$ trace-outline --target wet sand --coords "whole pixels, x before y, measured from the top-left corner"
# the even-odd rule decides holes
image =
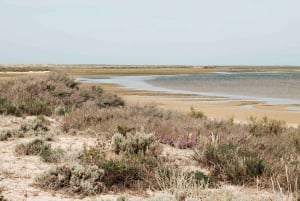
[[[252,101],[241,101],[237,100],[231,101],[220,101],[212,97],[203,97],[188,95],[186,96],[182,94],[171,94],[160,92],[152,92],[140,90],[132,90],[113,84],[101,84],[104,90],[119,94],[122,97],[130,104],[156,104],[163,108],[175,110],[183,112],[189,112],[192,105],[197,110],[204,112],[205,115],[212,119],[225,120],[233,117],[236,122],[245,122],[249,121],[250,117],[256,117],[259,119],[265,116],[272,119],[285,121],[287,123],[292,126],[296,126],[300,125],[300,111],[289,109],[295,107],[299,107],[299,105],[273,105]]]

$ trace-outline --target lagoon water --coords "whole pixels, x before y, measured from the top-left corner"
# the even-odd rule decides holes
[[[118,84],[124,87],[135,89],[184,94],[193,94],[197,95],[218,97],[223,100],[225,99],[230,100],[241,100],[260,101],[272,104],[300,104],[300,73],[215,73],[213,74],[187,75],[161,76],[126,76],[106,78],[77,78],[78,81],[104,83]]]
[[[166,88],[183,90],[193,92],[204,92],[217,94],[221,96],[235,96],[246,97],[265,100],[267,99],[272,100],[276,100],[289,103],[292,102],[296,103],[300,102],[300,73],[225,73],[216,73],[214,74],[192,75],[181,75],[166,77],[161,77],[148,81],[146,81],[154,86],[163,86]]]

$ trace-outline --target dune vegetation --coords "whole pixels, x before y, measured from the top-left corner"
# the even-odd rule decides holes
[[[29,76],[0,82],[0,113],[3,118],[13,116],[24,118],[31,116],[30,120],[14,127],[3,127],[0,131],[0,143],[16,141],[13,153],[18,157],[24,157],[28,156],[39,157],[42,163],[49,165],[41,174],[36,175],[32,185],[41,191],[62,193],[71,196],[80,196],[85,197],[111,193],[134,192],[144,194],[148,191],[169,193],[162,198],[157,195],[150,198],[146,196],[148,200],[209,200],[214,199],[223,200],[223,194],[213,198],[210,192],[214,192],[226,185],[234,185],[265,190],[270,193],[269,200],[295,200],[299,199],[300,186],[300,128],[288,128],[284,122],[273,120],[267,118],[261,119],[252,118],[247,124],[236,124],[232,119],[225,121],[218,121],[207,118],[203,113],[192,108],[190,113],[182,113],[174,111],[164,110],[154,105],[129,105],[119,96],[105,91],[98,85],[86,85],[77,83],[65,74],[56,72],[52,72],[41,76]],[[63,137],[80,137],[84,144],[75,150],[60,146],[59,138]],[[185,164],[178,160],[167,149],[192,153]],[[246,200],[247,195],[242,198],[227,194],[226,200]],[[4,200],[5,190],[0,189],[0,200]],[[118,197],[117,200],[127,200],[127,197]],[[250,200],[262,200],[259,196]],[[93,142],[85,144],[85,139]]]

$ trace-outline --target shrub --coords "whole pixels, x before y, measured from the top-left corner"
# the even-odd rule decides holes
[[[202,161],[207,165],[212,168],[212,174],[217,177],[222,179],[227,180],[235,184],[244,184],[249,182],[253,182],[256,177],[260,176],[264,173],[265,167],[264,161],[260,158],[258,154],[254,152],[252,152],[245,148],[241,148],[236,145],[231,144],[227,144],[217,145],[208,144],[205,149]]]
[[[44,136],[49,132],[50,128],[49,129],[50,122],[46,120],[43,116],[38,116],[38,117],[25,123],[21,124],[19,131],[20,135],[25,136]]]
[[[139,177],[139,170],[138,168],[127,163],[123,161],[110,160],[106,162],[105,162],[100,165],[100,168],[104,170],[105,174],[104,173],[103,181],[107,187],[109,187],[115,185],[120,185],[126,187],[130,187],[133,183],[133,181],[141,179]]]
[[[24,98],[20,104],[19,103],[18,109],[24,113],[30,115],[36,115],[43,114],[49,116],[52,114],[52,109],[50,105],[45,101],[47,100],[39,100],[33,97],[29,97],[31,98]]]
[[[113,147],[113,151],[118,154],[121,152],[129,155],[136,154],[134,155],[140,154],[144,155],[149,154],[155,156],[157,156],[158,152],[160,149],[159,143],[156,142],[155,137],[153,134],[148,134],[141,132],[137,132],[133,135],[129,133],[125,136],[118,133],[115,134],[112,138]]]
[[[66,113],[73,109],[82,107],[85,103],[89,102],[98,107],[109,107],[124,106],[124,101],[119,96],[112,94],[105,94],[100,86],[83,86],[79,88],[76,82],[64,73],[58,72],[51,72],[51,73],[37,77],[37,76],[26,77],[5,81],[0,84],[0,113],[4,113],[18,115],[26,114],[33,115],[38,115],[42,114],[48,116],[54,114],[56,110],[61,115]]]
[[[18,108],[12,105],[11,101],[10,103],[6,98],[0,98],[0,113],[10,114],[18,116],[20,116],[20,112]]]
[[[48,162],[53,163],[60,162],[62,159],[65,153],[65,151],[60,148],[57,148],[53,149],[49,146],[45,147],[40,153],[40,156],[44,162]]]
[[[191,117],[199,119],[206,119],[207,118],[204,114],[204,113],[200,111],[196,111],[192,106],[190,109],[190,113]]]
[[[0,141],[5,141],[14,136],[13,135],[13,134],[11,130],[0,130]]]
[[[124,100],[115,94],[114,94],[106,93],[108,94],[103,94],[100,98],[98,102],[98,105],[101,107],[105,108],[109,107],[113,107],[124,106],[125,104]]]
[[[70,165],[62,165],[51,170],[45,173],[36,179],[36,185],[47,190],[60,190],[64,191],[68,193],[76,193],[84,195],[92,195],[106,191],[106,188],[102,180],[104,176],[104,171],[96,166],[89,166],[85,167],[80,165],[68,166]]]
[[[50,148],[50,144],[46,144],[44,140],[38,139],[36,139],[28,143],[26,143],[20,144],[15,147],[15,150],[16,154],[21,155],[39,155],[43,150],[48,149]]]
[[[103,151],[102,147],[98,146],[100,145],[94,147],[92,146],[88,146],[84,144],[82,154],[81,153],[80,159],[81,163],[91,165],[98,165],[98,166],[105,161],[105,153]]]
[[[264,117],[261,121],[257,121],[256,118],[252,118],[254,117],[250,118],[249,131],[252,135],[259,137],[272,134],[277,135],[283,132],[285,128],[285,122],[281,121],[274,120],[270,120],[266,117]]]
[[[65,115],[71,111],[71,108],[68,106],[60,106],[62,107],[58,107],[56,111],[56,114],[60,116],[64,116]]]
[[[0,201],[10,201],[7,199],[3,196],[1,190],[0,193]]]

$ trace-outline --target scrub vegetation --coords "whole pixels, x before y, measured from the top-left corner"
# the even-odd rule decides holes
[[[0,130],[0,143],[23,139],[14,149],[15,153],[18,157],[37,156],[45,163],[53,163],[51,168],[36,176],[34,186],[47,191],[64,193],[71,196],[75,195],[86,196],[102,194],[110,192],[119,193],[128,191],[143,192],[147,190],[168,192],[170,196],[167,200],[195,200],[203,198],[203,191],[211,189],[217,189],[227,184],[239,185],[277,191],[286,194],[292,194],[293,199],[298,199],[300,187],[300,129],[287,127],[284,122],[271,120],[266,117],[261,120],[252,117],[248,124],[235,124],[232,119],[225,121],[219,121],[208,119],[203,113],[192,108],[190,113],[182,113],[160,109],[154,105],[128,105],[117,95],[104,92],[100,86],[79,84],[65,74],[57,72],[53,72],[37,77],[25,77],[1,82],[0,90],[0,111],[3,116],[13,115],[22,117],[33,115],[34,117],[17,128]],[[196,167],[188,169],[184,168],[171,157],[166,154],[166,149],[172,149],[179,151],[193,151],[190,162],[195,162]],[[90,144],[84,144],[75,151],[70,148],[57,146],[59,136],[66,136],[70,138],[92,139]],[[151,200],[161,200],[155,197]],[[208,171],[202,171],[204,167]]]

